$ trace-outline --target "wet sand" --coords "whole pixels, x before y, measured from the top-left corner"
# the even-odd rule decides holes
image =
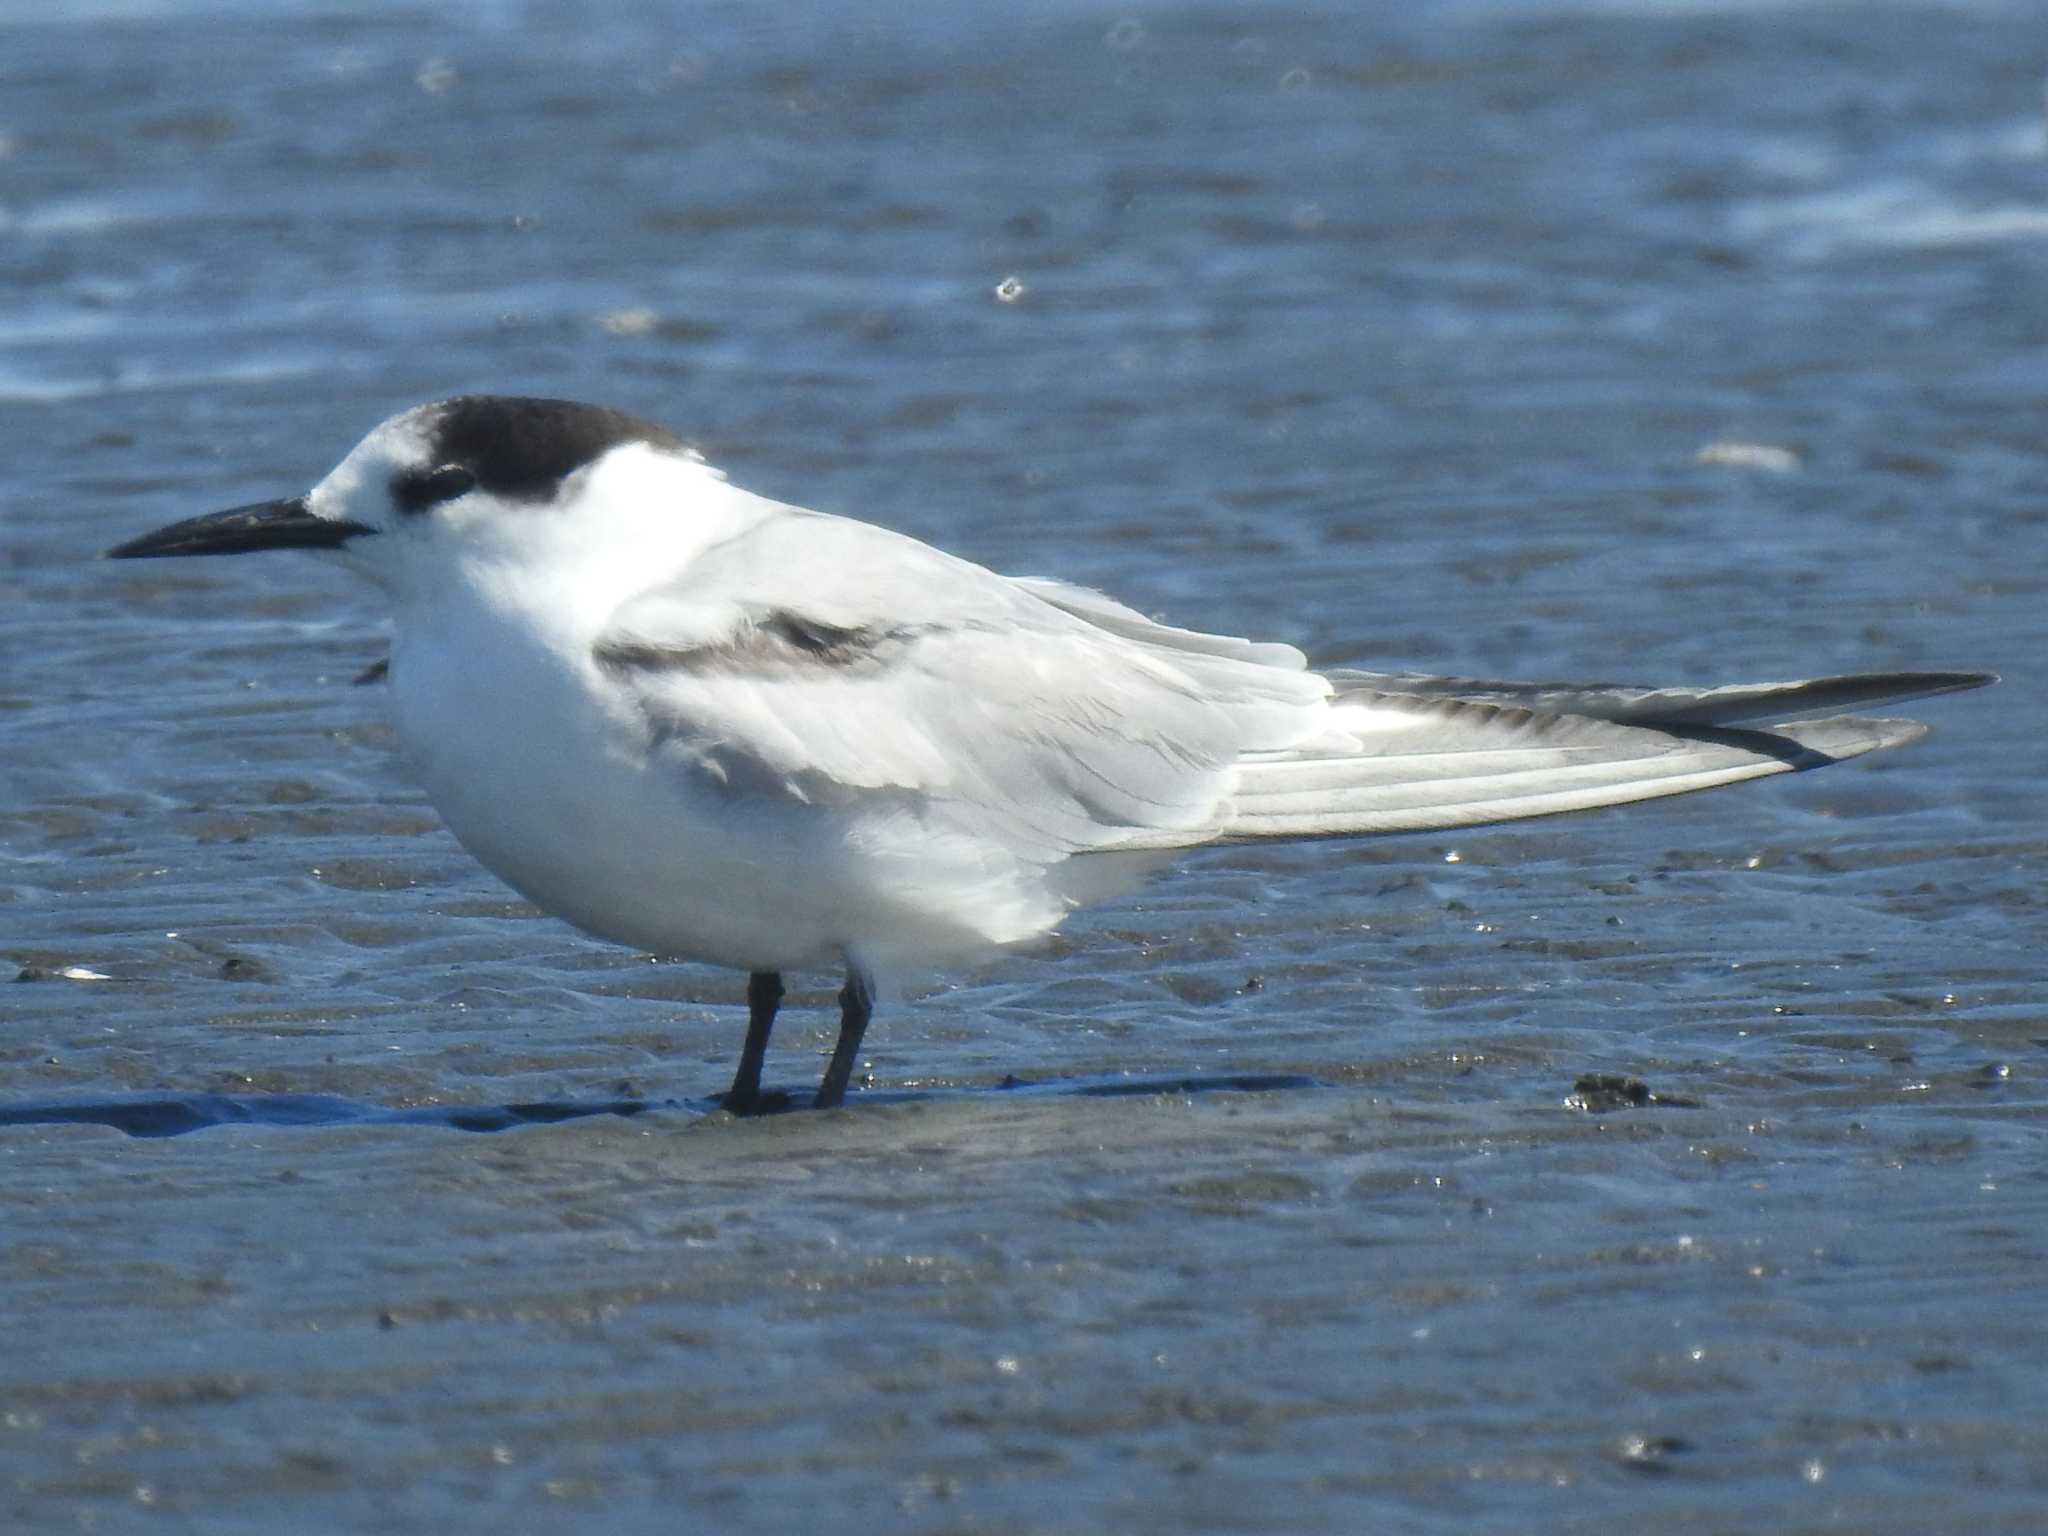
[[[2040,28],[2010,9],[1461,6],[1415,19],[1331,9],[862,19],[834,7],[590,23],[569,11],[225,14],[181,2],[80,24],[0,21],[15,105],[0,126],[0,463],[0,1527],[48,1530],[756,1530],[1075,1531],[2036,1530],[2048,1498],[2044,1328],[2048,561],[2041,434]],[[603,399],[673,423],[750,486],[900,527],[1002,568],[1093,583],[1165,618],[1300,642],[1325,663],[1694,682],[1889,667],[1999,667],[1999,688],[1915,706],[1936,734],[1883,758],[1667,805],[1454,836],[1205,853],[1045,947],[884,1000],[848,1110],[737,1121],[715,1109],[744,1032],[743,979],[591,943],[514,899],[452,843],[395,758],[378,688],[352,685],[382,654],[376,601],[310,560],[97,564],[93,552],[172,518],[300,488],[390,409],[478,386]],[[795,977],[767,1081],[802,1091],[829,1047],[831,977]]]

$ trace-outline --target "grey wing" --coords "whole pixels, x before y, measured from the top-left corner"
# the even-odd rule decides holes
[[[1210,656],[1291,670],[1306,670],[1306,656],[1294,646],[1279,642],[1262,642],[1183,629],[1161,623],[1097,591],[1052,578],[1011,578],[1011,584],[1104,631],[1141,644],[1193,655]]]
[[[1993,681],[1986,673],[1879,674],[1706,689],[1666,689],[1487,682],[1419,675],[1332,672],[1337,694],[1330,711],[1354,747],[1262,754],[1242,764],[1224,838],[1292,838],[1428,830],[1554,814],[1682,793],[1779,773],[1803,771],[1916,740],[1926,729],[1915,721],[1847,715],[1787,719],[1808,710],[1947,692]]]
[[[1975,672],[1873,673],[1756,684],[1680,687],[1497,681],[1420,674],[1331,670],[1333,696],[1319,731],[1280,751],[1251,751],[1239,760],[1233,791],[1205,836],[1211,840],[1348,836],[1449,828],[1568,812],[1673,795],[1781,773],[1803,771],[1916,740],[1926,728],[1913,721],[1825,713],[1982,686],[1996,678]],[[1064,609],[1138,643],[1278,666],[1301,665],[1298,651],[1165,627],[1100,594],[1055,582],[1034,580],[1027,585]]]
[[[1134,641],[1044,599],[1028,587],[879,527],[789,511],[700,557],[681,580],[641,596],[615,614],[594,655],[629,692],[677,767],[738,794],[849,807],[905,808],[941,830],[988,840],[1025,859],[1053,862],[1077,852],[1180,846],[1212,835],[1244,753],[1285,748],[1310,733],[1331,687],[1301,668]]]
[[[1416,700],[1480,704],[1638,725],[1717,726],[1769,721],[1881,703],[1892,703],[1984,686],[1998,680],[1987,672],[1904,672],[1852,674],[1776,682],[1688,687],[1490,680],[1421,673],[1328,669],[1323,672],[1339,696],[1382,695]],[[1306,666],[1301,652],[1287,645],[1205,634],[1164,625],[1098,592],[1054,580],[1033,577],[1015,582],[1052,603],[1118,635],[1143,643],[1278,666]]]
[[[1642,800],[1819,766],[1915,739],[1924,729],[1912,721],[1804,714],[1979,685],[1991,678],[1973,673],[1878,674],[1708,689],[1476,681],[1409,673],[1309,672],[1294,648],[1170,628],[1094,592],[1057,582],[1009,579],[874,526],[792,511],[775,516],[701,558],[682,580],[644,595],[617,613],[596,658],[626,685],[679,765],[744,793],[801,801],[907,805],[932,824],[1046,863],[1087,851],[1168,849],[1221,840],[1342,836],[1456,827]]]

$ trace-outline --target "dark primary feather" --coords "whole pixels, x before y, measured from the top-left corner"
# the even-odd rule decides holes
[[[1332,670],[1326,673],[1342,694],[1357,690],[1421,699],[1440,699],[1518,707],[1540,712],[1646,725],[1723,725],[1782,719],[1790,715],[1896,702],[1982,686],[1997,680],[1995,674],[1973,672],[1885,673],[1843,675],[1775,683],[1657,688],[1630,685],[1519,682],[1401,673]]]

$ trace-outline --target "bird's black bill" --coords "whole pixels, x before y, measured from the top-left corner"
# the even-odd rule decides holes
[[[272,549],[335,549],[355,536],[372,533],[374,529],[351,521],[318,517],[300,497],[243,506],[182,521],[129,541],[107,551],[107,558],[138,558],[241,553]]]

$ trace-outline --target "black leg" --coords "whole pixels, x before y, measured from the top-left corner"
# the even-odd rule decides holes
[[[839,1036],[816,1098],[815,1107],[823,1109],[841,1105],[853,1070],[865,1030],[871,1018],[873,1001],[873,980],[862,968],[849,962],[847,979],[839,995],[842,1013]]]
[[[750,975],[747,994],[750,1013],[749,1026],[733,1084],[723,1100],[724,1107],[737,1114],[745,1114],[757,1107],[765,1055],[777,1010],[784,993],[782,978],[778,972],[757,972]]]

